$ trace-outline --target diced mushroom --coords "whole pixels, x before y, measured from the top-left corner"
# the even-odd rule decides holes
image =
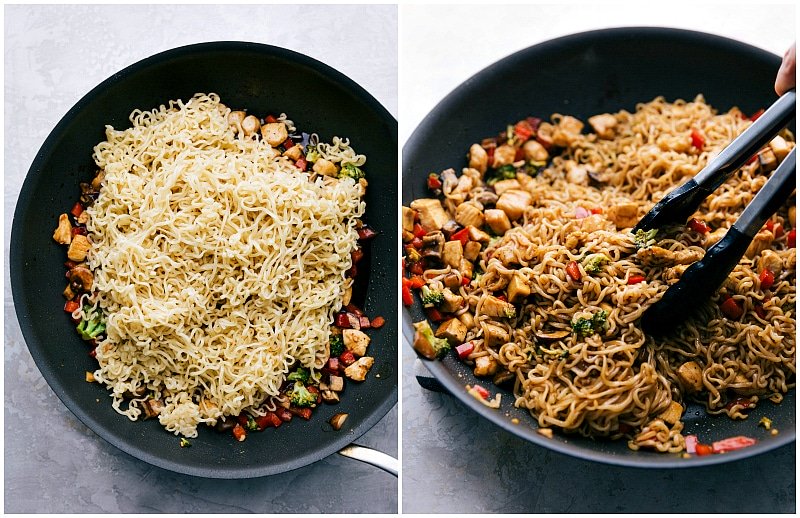
[[[282,156],[286,157],[293,161],[296,161],[303,157],[303,148],[299,145],[294,145],[283,152]]]
[[[570,160],[565,163],[566,171],[565,179],[570,183],[578,185],[588,186],[589,182],[589,177],[587,168],[585,166],[577,164],[576,162]]]
[[[252,115],[248,115],[242,120],[241,125],[242,130],[245,136],[250,136],[254,135],[258,133],[261,127],[261,125],[258,118]]]
[[[484,206],[497,204],[496,203],[498,199],[498,195],[494,192],[488,189],[483,189],[477,190],[472,193],[472,199],[480,203]]]
[[[374,364],[374,358],[365,356],[359,359],[345,369],[345,376],[354,381],[364,381],[368,372]]]
[[[427,233],[422,239],[422,246],[420,250],[421,257],[430,257],[438,260],[442,260],[442,254],[445,242],[443,233],[439,231]]]
[[[83,266],[76,266],[68,271],[70,284],[73,291],[80,293],[83,292],[91,292],[93,285],[93,276],[90,270]]]
[[[53,234],[53,238],[57,243],[65,245],[70,244],[72,237],[71,233],[72,227],[68,215],[65,213],[60,215],[58,225]]]
[[[511,164],[515,161],[516,150],[512,145],[504,144],[497,147],[494,152],[492,167],[497,168]]]
[[[536,330],[533,335],[540,341],[547,343],[564,339],[571,335],[571,332],[566,330],[558,330],[552,331]]]
[[[464,259],[471,261],[475,261],[479,255],[481,250],[481,243],[476,241],[468,241],[464,248]]]
[[[332,375],[329,377],[329,381],[328,385],[330,390],[337,392],[343,391],[344,387],[344,378],[340,376]]]
[[[159,399],[148,399],[141,402],[145,420],[146,419],[159,417],[160,413],[165,407],[164,403]]]
[[[535,140],[527,140],[522,148],[526,160],[530,162],[539,162],[537,163],[546,162],[549,158],[549,153],[542,144]]]
[[[759,258],[759,270],[770,270],[772,273],[777,274],[781,272],[783,268],[783,263],[779,255],[771,249],[764,249]]]
[[[264,139],[271,147],[276,147],[283,143],[288,137],[288,132],[286,126],[283,122],[265,123],[261,128],[261,132]]]
[[[76,295],[76,294],[72,289],[71,285],[67,283],[67,285],[63,291],[62,294],[67,300],[72,300]]]
[[[403,206],[402,209],[402,229],[409,232],[413,232],[414,224],[414,212],[411,208]]]
[[[488,163],[488,154],[483,148],[483,147],[476,143],[471,146],[469,150],[469,167],[477,170],[483,175],[486,171]]]
[[[531,291],[528,283],[524,276],[518,272],[514,272],[507,289],[508,295],[508,301],[511,303],[516,303],[520,302],[530,295]]]
[[[465,325],[457,318],[451,318],[440,325],[435,334],[436,338],[446,338],[451,345],[458,345],[463,343],[466,337],[467,329]]]
[[[643,265],[648,266],[673,266],[679,264],[690,264],[699,260],[702,258],[703,253],[692,248],[683,250],[673,251],[654,245],[638,251],[636,256]]]
[[[466,202],[459,205],[456,210],[455,217],[455,221],[459,224],[466,227],[472,226],[477,227],[482,227],[484,220],[484,216],[482,210],[476,206],[473,202]]]
[[[495,348],[503,345],[509,341],[510,337],[507,331],[501,326],[488,322],[483,324],[484,334],[484,342],[487,348]]]
[[[342,337],[345,348],[357,356],[363,356],[366,354],[367,348],[370,342],[370,337],[360,330],[352,329],[342,329]]]
[[[693,361],[687,361],[678,367],[677,374],[682,386],[686,389],[692,392],[697,392],[701,390],[703,386],[702,375],[702,369],[699,364]]]
[[[91,246],[91,244],[87,237],[83,235],[78,234],[73,237],[72,241],[68,249],[67,255],[70,261],[79,262],[84,261]]]
[[[493,317],[511,318],[516,312],[515,307],[510,303],[499,299],[499,298],[490,295],[485,298],[481,307],[481,313]]]
[[[571,116],[563,116],[556,127],[553,133],[553,144],[562,147],[569,147],[580,135],[584,125],[581,121]]]
[[[503,386],[514,380],[515,376],[512,372],[505,370],[500,370],[494,375],[493,379],[493,383],[498,386]]]
[[[748,258],[753,259],[765,249],[769,248],[774,238],[774,234],[768,229],[764,228],[758,232],[746,250],[745,254]]]
[[[683,406],[679,403],[675,401],[672,401],[666,410],[661,413],[658,417],[671,425],[679,421],[683,413]]]
[[[531,206],[532,200],[532,196],[529,192],[521,190],[510,190],[503,193],[498,200],[496,205],[497,209],[503,210],[511,221],[514,221],[520,218],[524,213],[527,207]]]
[[[448,287],[441,291],[444,299],[439,308],[443,313],[452,313],[457,311],[464,307],[465,299],[461,296],[453,293]]]
[[[599,137],[605,139],[610,139],[614,137],[617,120],[614,115],[606,113],[593,116],[588,119],[589,124]]]
[[[769,146],[772,151],[778,162],[782,162],[785,157],[787,156],[791,149],[790,147],[784,138],[780,136],[776,136],[769,142]]]
[[[460,240],[456,240],[454,241],[448,241],[444,243],[442,258],[444,264],[453,268],[458,269],[460,266],[463,255],[463,246]]]
[[[423,198],[412,201],[410,207],[418,212],[420,224],[428,231],[437,230],[441,229],[444,224],[450,219],[441,204],[440,200],[433,198]]]
[[[776,168],[778,164],[778,160],[775,154],[770,147],[766,147],[758,153],[758,160],[761,172],[766,173],[770,172]]]
[[[326,159],[322,158],[318,158],[314,163],[312,170],[316,173],[321,175],[333,177],[337,176],[338,172],[337,166],[332,162]]]
[[[606,213],[609,219],[616,225],[617,229],[622,229],[635,226],[638,221],[638,207],[636,203],[630,202],[626,202],[624,203],[619,203],[611,206]]]
[[[348,417],[348,413],[338,413],[331,417],[329,422],[334,430],[338,431],[342,428],[345,422]]]
[[[493,186],[497,195],[499,196],[503,194],[503,192],[513,189],[521,189],[519,181],[515,179],[507,179],[496,182]]]
[[[473,370],[474,375],[478,377],[483,377],[492,376],[497,373],[498,363],[492,356],[486,356],[481,356],[475,359],[475,366]]]
[[[320,390],[320,394],[324,402],[330,404],[334,404],[339,402],[340,400],[338,393],[331,390]]]

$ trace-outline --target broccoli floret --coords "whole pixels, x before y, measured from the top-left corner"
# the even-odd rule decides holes
[[[421,335],[431,346],[437,358],[442,358],[451,348],[449,341],[445,338],[438,338],[434,336],[433,331],[427,321],[424,321],[414,325],[416,329]]]
[[[101,312],[87,306],[85,306],[83,311],[85,315],[77,326],[77,330],[81,338],[88,341],[97,338],[100,334],[104,332],[106,328],[104,319]]]
[[[585,271],[591,274],[596,274],[601,272],[603,267],[609,260],[609,258],[603,254],[595,253],[596,254],[591,254],[584,259],[582,263]]]
[[[597,333],[601,333],[605,332],[608,328],[608,320],[607,322],[608,313],[604,310],[602,310],[592,316],[592,327]]]
[[[574,332],[580,337],[586,337],[596,333],[600,333],[605,332],[608,328],[607,318],[608,314],[604,309],[593,315],[590,318],[580,317],[572,322],[571,326]]]
[[[248,415],[247,418],[247,422],[245,428],[249,431],[258,431],[259,427],[252,415]]]
[[[316,394],[312,393],[299,381],[295,381],[294,387],[292,389],[289,393],[291,404],[300,407],[311,407],[316,405],[316,401],[317,399]]]
[[[514,179],[516,178],[517,170],[512,164],[507,164],[495,170],[493,175],[486,181],[487,185],[492,185],[497,182],[501,180]]]
[[[287,377],[287,381],[301,381],[302,383],[306,383],[310,376],[309,370],[303,367],[298,367],[294,372],[290,373]]]
[[[307,146],[306,153],[305,157],[306,161],[311,163],[315,162],[321,158],[320,154],[317,150],[315,146]]]
[[[342,335],[338,334],[333,334],[330,339],[330,357],[338,357],[343,353],[345,349]]]
[[[515,318],[516,316],[516,309],[514,306],[510,306],[505,309],[505,317],[511,319]]]
[[[365,176],[364,172],[358,167],[351,164],[347,164],[343,165],[338,175],[338,178],[351,178],[356,182]]]
[[[634,243],[637,249],[647,248],[655,243],[655,238],[658,232],[658,229],[653,229],[646,231],[638,229],[634,236]]]
[[[421,294],[422,302],[425,307],[431,307],[436,306],[440,304],[444,301],[444,295],[442,292],[431,289],[429,286],[425,285],[421,287]]]

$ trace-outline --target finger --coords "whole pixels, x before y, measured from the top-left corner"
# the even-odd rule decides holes
[[[781,66],[777,74],[775,84],[775,91],[780,95],[793,88],[796,86],[796,47],[794,43],[787,51],[784,56]]]

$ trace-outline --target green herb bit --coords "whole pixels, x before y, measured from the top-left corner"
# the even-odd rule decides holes
[[[189,440],[185,438],[181,437],[179,443],[181,448],[191,447],[191,444]]]

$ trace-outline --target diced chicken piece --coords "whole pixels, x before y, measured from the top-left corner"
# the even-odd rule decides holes
[[[365,356],[359,359],[345,369],[345,376],[354,381],[364,381],[368,372],[374,364],[374,358]]]
[[[488,153],[483,148],[483,147],[476,143],[471,146],[469,150],[469,167],[479,171],[482,176],[485,173],[488,165]]]
[[[503,210],[497,209],[487,209],[484,214],[486,223],[494,233],[500,236],[504,235],[507,231],[511,229],[511,223],[507,215]]]
[[[89,221],[89,212],[85,210],[76,218],[76,222],[81,225],[87,225]]]
[[[771,244],[774,239],[774,234],[766,228],[759,231],[751,242],[746,251],[745,254],[748,258],[752,259],[759,255],[764,250],[770,247]]]
[[[606,213],[608,218],[616,225],[617,229],[629,228],[635,226],[638,221],[638,207],[636,203],[630,202],[621,203],[611,206]]]
[[[614,115],[606,113],[593,116],[588,119],[589,124],[599,137],[605,139],[610,139],[614,137],[617,120]]]
[[[342,305],[344,306],[348,305],[351,301],[353,288],[352,283],[346,287],[343,294],[342,299]]]
[[[293,161],[297,161],[299,159],[304,156],[302,147],[299,145],[295,145],[283,152],[282,156],[286,157]]]
[[[768,147],[761,150],[757,155],[761,173],[764,174],[770,172],[775,169],[778,165],[778,160],[775,154],[770,147]]]
[[[311,169],[316,173],[321,175],[334,177],[338,175],[338,170],[336,164],[328,160],[323,158],[318,158]]]
[[[468,279],[471,279],[474,271],[474,267],[473,263],[462,257],[462,259],[459,265],[458,269],[461,274]]]
[[[444,286],[452,290],[457,290],[461,285],[461,279],[459,275],[455,272],[450,272],[443,277],[442,282]]]
[[[777,253],[770,249],[764,249],[759,258],[759,271],[767,269],[771,271],[772,273],[777,274],[781,272],[783,268],[783,262]]]
[[[87,237],[79,234],[74,236],[68,250],[67,255],[70,261],[79,262],[84,261],[91,246],[91,244]]]
[[[791,226],[794,227],[796,226],[796,206],[792,205],[794,206],[789,207],[788,212],[788,221]]]
[[[660,150],[665,152],[670,151],[681,153],[689,152],[692,148],[692,140],[689,132],[682,135],[673,135],[663,134],[656,138],[656,144]]]
[[[492,253],[492,258],[497,260],[507,267],[518,263],[517,247],[512,243],[507,244],[496,248]]]
[[[422,246],[420,250],[420,255],[423,257],[431,257],[437,260],[441,260],[445,242],[444,236],[441,231],[436,231],[434,232],[430,232],[422,238]]]
[[[261,126],[258,118],[252,115],[247,115],[242,121],[241,126],[245,136],[251,136],[257,134]]]
[[[65,245],[70,244],[72,237],[71,233],[72,227],[68,215],[65,213],[60,215],[58,225],[53,234],[53,238],[57,243]]]
[[[367,348],[370,342],[370,337],[363,332],[355,329],[342,329],[342,337],[345,348],[357,356],[363,356],[366,354]]]
[[[474,226],[469,226],[467,227],[470,240],[475,241],[482,243],[487,243],[491,240],[491,236],[485,232]]]
[[[729,230],[726,228],[720,227],[709,233],[705,235],[704,244],[705,248],[707,249],[714,245],[722,239]]]
[[[409,232],[413,232],[414,224],[414,211],[410,208],[402,205],[402,229]]]
[[[438,199],[423,198],[412,201],[410,207],[418,212],[420,224],[428,231],[437,230],[441,229],[449,219],[449,217]]]
[[[491,295],[484,299],[481,309],[482,314],[493,317],[512,318],[516,313],[516,309],[511,303],[503,301]]]
[[[526,160],[530,162],[539,162],[537,163],[547,162],[549,156],[548,152],[542,144],[535,140],[527,140],[522,148]]]
[[[694,249],[689,249],[673,251],[654,245],[647,248],[639,250],[636,255],[643,265],[648,266],[672,266],[680,264],[690,264],[701,259],[703,254],[699,251]]]
[[[481,243],[476,241],[468,241],[464,248],[464,259],[471,261],[475,261],[478,257],[480,253],[481,249]]]
[[[247,114],[243,111],[231,111],[228,116],[228,123],[231,128],[237,133],[242,131],[242,124]]]
[[[540,143],[547,149],[554,145],[553,137],[555,132],[555,127],[553,124],[546,122],[542,122],[539,126],[536,133],[536,140]]]
[[[683,264],[670,267],[665,269],[663,278],[665,282],[669,285],[676,283],[681,277],[688,267],[690,265],[684,265]]]
[[[481,377],[493,376],[498,371],[498,362],[494,357],[486,355],[488,356],[481,356],[475,359],[474,376]]]
[[[764,394],[767,390],[754,385],[753,381],[741,373],[737,373],[732,384],[740,386],[732,386],[731,390],[739,395],[748,396]]]
[[[445,242],[442,255],[443,263],[448,266],[457,269],[459,268],[463,257],[463,246],[461,241],[456,240],[454,241],[449,241]]]
[[[503,210],[512,222],[521,217],[532,202],[532,196],[529,192],[521,190],[510,190],[503,193],[498,200],[496,205],[497,209]]]
[[[72,288],[70,284],[67,284],[65,288],[62,293],[62,294],[66,300],[72,300],[76,295]]]
[[[440,325],[435,334],[436,338],[446,338],[450,344],[454,346],[462,344],[464,341],[466,336],[467,330],[466,326],[457,318],[451,318]]]
[[[462,177],[465,176],[472,180],[473,185],[476,185],[480,183],[482,179],[482,175],[477,169],[470,167],[466,167],[462,169]]]
[[[556,146],[567,147],[571,145],[580,135],[584,125],[581,121],[571,116],[563,116],[556,127],[553,133],[553,142]]]
[[[270,146],[275,147],[279,146],[282,143],[288,138],[288,132],[286,126],[283,122],[276,122],[274,123],[267,123],[261,127],[261,132],[264,139]]]
[[[494,152],[492,166],[493,168],[497,168],[511,164],[515,161],[516,150],[512,145],[504,144],[497,147]]]
[[[604,216],[595,214],[593,214],[580,220],[580,231],[587,233],[591,233],[600,230],[608,230],[610,223]]]
[[[567,171],[565,177],[568,182],[573,184],[587,186],[589,183],[589,176],[588,171],[585,166],[577,164],[576,162],[570,160],[565,163],[566,169]]]
[[[510,281],[507,289],[508,297],[508,301],[511,303],[516,303],[520,302],[530,295],[531,291],[528,283],[524,276],[518,272],[515,272]]]
[[[458,316],[459,320],[463,323],[468,330],[474,328],[475,324],[473,315],[469,312],[465,312]]]
[[[702,373],[702,369],[699,364],[693,361],[688,361],[679,366],[677,374],[682,386],[686,389],[696,393],[701,390],[703,386]]]
[[[521,189],[520,183],[515,179],[509,179],[505,180],[502,180],[495,183],[494,186],[495,191],[498,196],[502,195],[506,191],[513,189]]]
[[[679,403],[675,401],[672,401],[667,409],[658,416],[662,420],[671,425],[672,425],[679,421],[683,413],[683,406]]]
[[[774,154],[778,162],[782,162],[785,157],[787,156],[791,149],[791,148],[784,138],[780,136],[776,136],[769,142],[769,146]]]
[[[329,378],[329,389],[336,392],[341,392],[344,388],[344,378],[340,376],[331,375]]]
[[[491,323],[484,323],[484,342],[487,348],[495,348],[501,346],[509,341],[510,337],[507,331],[501,326]]]
[[[475,180],[471,176],[466,174],[462,174],[452,192],[455,195],[462,195],[465,199],[467,194],[471,191],[475,184]],[[469,169],[465,169],[466,172]]]
[[[459,205],[456,210],[455,217],[455,221],[459,224],[465,227],[473,226],[478,228],[483,225],[484,217],[482,210],[476,206],[476,204],[472,202],[466,202]]]
[[[457,311],[464,307],[465,302],[463,297],[459,295],[453,293],[450,288],[446,288],[442,291],[444,299],[439,308],[442,312],[447,313],[452,313]]]

